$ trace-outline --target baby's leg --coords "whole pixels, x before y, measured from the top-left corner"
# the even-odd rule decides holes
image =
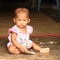
[[[49,52],[51,50],[48,48],[42,48],[35,43],[33,42],[32,46],[33,48],[34,49],[40,52]]]
[[[37,45],[37,44],[33,42],[32,46],[34,50],[40,51],[41,47]]]
[[[10,45],[8,48],[9,53],[14,54],[25,53],[29,53],[30,51],[24,47],[21,48],[24,50],[21,50],[17,49],[14,45]]]
[[[10,45],[8,48],[9,53],[14,54],[19,54],[20,52],[21,51],[14,46],[15,45]]]

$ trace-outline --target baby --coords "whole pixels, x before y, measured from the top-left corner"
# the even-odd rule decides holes
[[[29,37],[33,31],[33,27],[27,24],[31,23],[30,22],[29,14],[29,10],[25,8],[17,8],[14,12],[15,14],[13,15],[15,15],[13,19],[13,21],[15,24],[13,27],[9,28],[8,33],[9,33],[8,40],[9,38],[9,43],[8,41],[7,46],[9,53],[14,54],[27,53],[34,54],[34,52],[32,52],[28,49],[34,48],[32,49],[36,50],[40,52],[44,52],[42,53],[47,52],[49,52],[49,48],[42,48],[35,43],[36,42],[31,41]]]

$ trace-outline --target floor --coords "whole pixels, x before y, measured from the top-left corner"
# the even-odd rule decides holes
[[[48,34],[52,35],[56,36],[56,35],[60,36],[60,26],[58,22],[57,24],[56,21],[55,21],[50,17],[42,12],[31,12],[30,16],[31,20],[30,25],[32,25],[34,29],[33,33],[31,34],[34,35],[42,35],[40,36],[45,35],[50,35]],[[38,52],[37,51],[35,55],[28,55],[24,54],[16,55],[12,55],[7,52],[6,45],[5,45],[6,43],[5,41],[7,40],[5,38],[3,39],[0,38],[0,43],[2,40],[2,44],[0,45],[0,59],[3,60],[29,60],[27,59],[32,60],[60,60],[60,53],[59,55],[60,51],[60,46],[59,48],[60,44],[60,43],[58,45],[58,49],[56,44],[55,46],[53,43],[53,41],[48,41],[51,43],[52,42],[53,45],[50,45],[50,46],[46,44],[48,47],[53,47],[55,48],[51,48],[51,52],[50,53],[46,53],[42,54]],[[13,17],[13,13],[11,13],[7,12],[7,14],[5,11],[4,13],[0,13],[0,37],[8,36],[8,29],[14,25],[13,20],[12,22]],[[51,40],[55,40],[56,39],[56,41],[57,41],[60,42],[59,40],[60,40],[60,38],[59,36],[58,41],[56,38],[53,39],[48,38],[44,38],[42,41],[45,40],[43,41]],[[35,37],[37,38],[33,39],[34,40],[40,42],[39,40],[40,40],[42,39]],[[2,47],[4,46],[5,46],[6,47]],[[4,45],[3,45],[3,42],[4,44]]]
[[[48,36],[44,37],[31,37],[31,39],[41,47],[49,47],[50,48],[50,52],[48,53],[42,53],[38,52],[32,49],[32,51],[36,52],[35,53],[34,55],[28,54],[23,54],[15,55],[9,54],[6,47],[6,42],[7,44],[8,40],[7,38],[0,38],[0,59],[3,60],[60,60],[60,36],[55,37],[57,36],[51,37],[52,36]]]

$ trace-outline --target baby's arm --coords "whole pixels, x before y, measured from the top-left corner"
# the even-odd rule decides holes
[[[28,53],[30,53],[30,51],[24,47],[19,45],[16,40],[16,38],[17,34],[13,32],[12,33],[12,42],[14,46],[18,48],[21,52]]]

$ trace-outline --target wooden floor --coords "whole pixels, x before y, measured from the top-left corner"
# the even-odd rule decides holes
[[[31,12],[30,18],[31,18],[30,26],[31,25],[32,25],[34,29],[34,30],[32,35],[43,34],[60,34],[60,25],[55,22],[52,18],[48,16],[43,13],[39,12],[41,13]],[[8,29],[12,26],[14,25],[12,18],[13,20],[13,14],[12,13],[8,13],[4,12],[6,13],[0,13],[0,36],[7,36],[8,34]]]

